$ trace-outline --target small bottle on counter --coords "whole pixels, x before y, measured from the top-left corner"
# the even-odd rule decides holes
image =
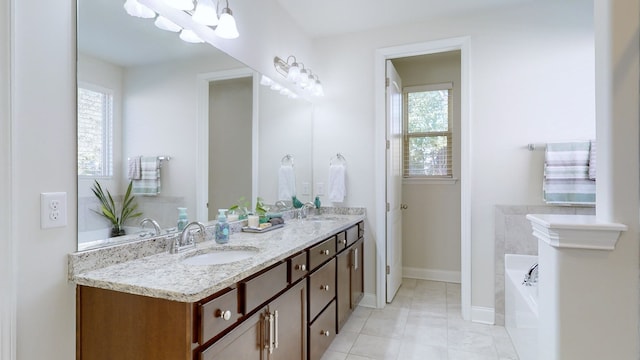
[[[188,222],[187,208],[181,207],[177,207],[178,212],[177,229],[180,231],[182,231],[189,221]]]
[[[228,242],[229,238],[229,232],[230,232],[228,223],[225,215],[226,209],[219,209],[218,220],[217,224],[215,226],[215,239],[216,243],[220,244],[224,244]]]

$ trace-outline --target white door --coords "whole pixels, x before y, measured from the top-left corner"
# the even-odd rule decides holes
[[[387,81],[386,94],[386,137],[387,141],[386,170],[387,175],[386,188],[387,209],[386,224],[386,301],[391,303],[402,282],[402,227],[401,204],[402,172],[402,90],[401,80],[391,61],[387,59],[386,66]]]

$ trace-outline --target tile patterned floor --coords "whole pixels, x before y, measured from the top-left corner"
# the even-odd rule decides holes
[[[415,360],[518,360],[510,339],[504,327],[466,322],[461,318],[460,285],[449,283],[411,279],[403,279],[403,283],[394,301],[383,309],[357,308],[324,355],[322,360]]]

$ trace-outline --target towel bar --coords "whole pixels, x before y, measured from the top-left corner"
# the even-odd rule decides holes
[[[339,161],[344,164],[346,163],[346,159],[342,154],[338,152],[334,157],[330,158],[330,162],[329,160],[330,165],[334,163],[333,162],[334,160]]]

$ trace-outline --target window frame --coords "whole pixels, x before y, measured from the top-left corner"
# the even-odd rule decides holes
[[[112,89],[87,82],[78,81],[77,86],[77,93],[76,97],[78,97],[81,89],[96,92],[107,95],[110,103],[106,109],[103,118],[103,127],[107,130],[102,132],[102,142],[106,149],[102,156],[102,160],[106,168],[99,175],[88,175],[77,173],[78,177],[84,179],[113,179],[115,175],[114,162],[114,143],[115,121],[114,117],[115,107],[115,91]],[[77,131],[79,131],[79,127],[78,123],[79,117],[77,115],[76,124]],[[78,108],[79,103],[77,101],[76,109],[76,113],[78,113]]]
[[[445,175],[410,175],[408,172],[408,156],[403,156],[403,183],[416,183],[447,184],[456,183],[457,180],[455,172],[453,148],[455,133],[453,126],[453,111],[454,107],[453,100],[454,98],[453,93],[454,89],[453,82],[446,82],[415,86],[408,86],[403,88],[403,150],[404,154],[408,154],[409,150],[409,140],[412,138],[420,138],[442,136],[446,136],[449,150],[448,159],[450,163],[449,168],[449,174]],[[408,118],[408,93],[435,91],[440,91],[442,90],[448,90],[448,120],[448,131],[438,131],[409,133]]]

